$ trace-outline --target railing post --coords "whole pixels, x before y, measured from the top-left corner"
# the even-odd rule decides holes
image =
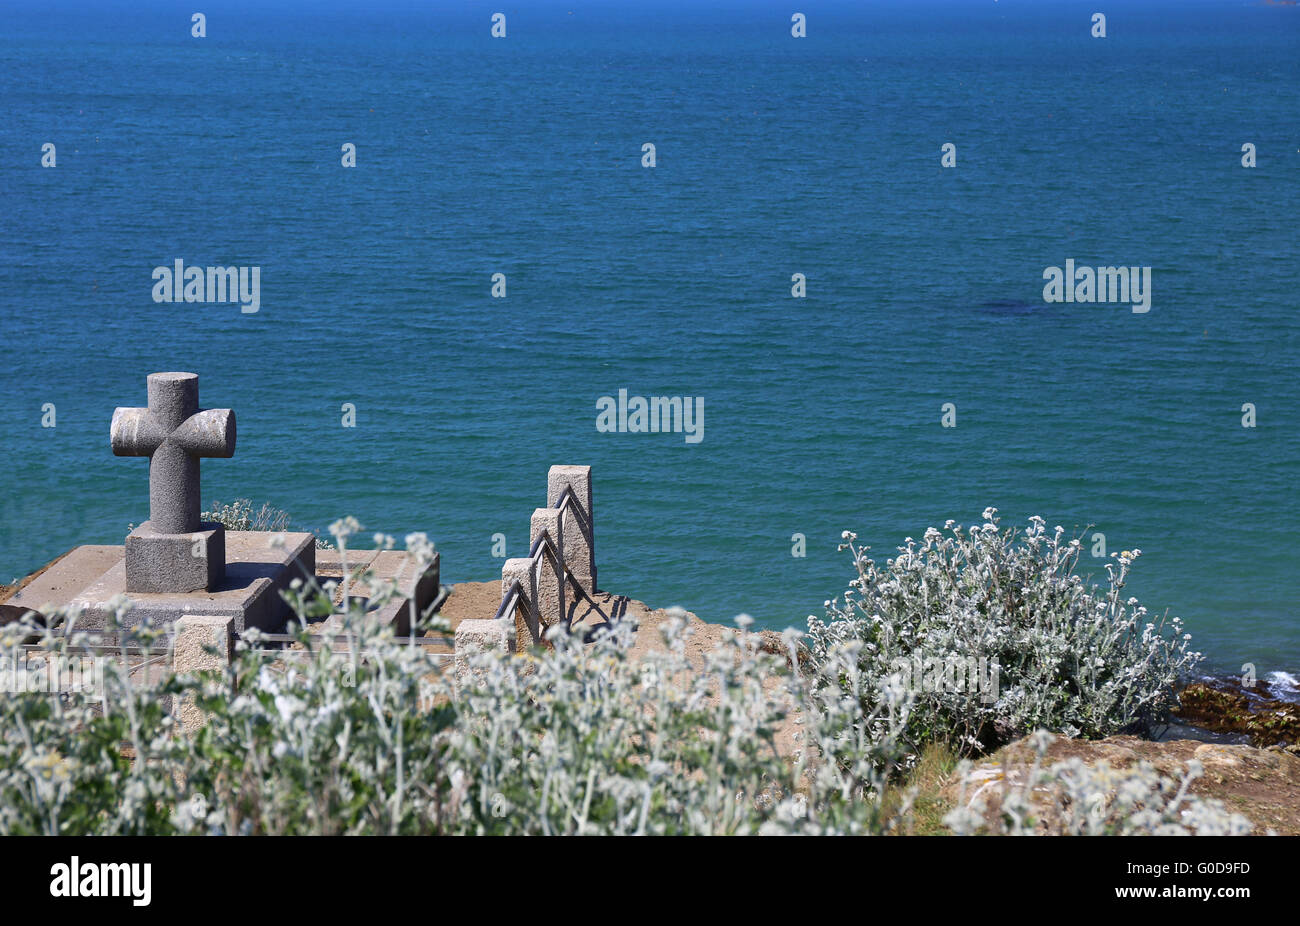
[[[558,624],[568,627],[565,604],[563,542],[563,528],[561,512],[553,508],[537,508],[532,514],[530,526],[530,548],[543,536],[549,538],[551,546],[543,545],[539,551],[540,561],[537,565],[537,606],[541,627],[541,634],[544,640],[547,629]]]
[[[468,619],[460,622],[455,629],[455,666],[457,678],[462,677],[469,669],[469,662],[472,656],[481,652],[492,651],[515,652],[515,638],[514,629],[508,620],[490,620]]]
[[[564,513],[562,528],[564,546],[562,550],[563,560],[568,571],[587,594],[594,594],[597,589],[591,466],[558,465],[549,468],[547,494],[548,506],[556,507],[565,489],[571,490],[571,500]]]
[[[205,671],[224,672],[233,659],[235,634],[233,618],[228,616],[184,615],[174,622],[173,662],[174,673],[179,675]],[[207,722],[207,718],[189,694],[178,699],[177,710],[178,719],[186,735],[192,735]],[[215,653],[209,650],[215,646]]]
[[[515,636],[515,651],[523,652],[540,640],[540,623],[537,608],[536,580],[530,558],[523,557],[507,559],[503,565],[501,591],[503,600],[508,596],[513,585],[518,581],[521,591],[513,616],[516,631]],[[503,616],[509,619],[512,615],[508,614]]]

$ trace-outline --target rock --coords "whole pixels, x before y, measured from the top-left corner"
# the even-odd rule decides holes
[[[1236,733],[1248,736],[1252,744],[1259,747],[1300,741],[1300,705],[1273,697],[1266,681],[1258,680],[1253,687],[1243,686],[1237,678],[1208,680],[1191,684],[1180,693],[1180,707],[1176,715],[1181,719],[1218,733]]]
[[[1181,740],[1156,742],[1125,735],[1092,741],[1055,736],[1044,759],[1044,766],[1076,758],[1091,768],[1104,761],[1113,769],[1127,769],[1145,761],[1165,776],[1181,780],[1191,759],[1201,762],[1203,774],[1191,782],[1188,793],[1199,797],[1217,799],[1252,821],[1258,834],[1271,832],[1300,836],[1300,751],[1293,746],[1269,749],[1240,745]],[[1009,745],[979,761],[966,781],[967,798],[982,788],[985,795],[995,797],[1003,776],[1014,783],[1022,780],[1024,770],[1032,766],[1035,752],[1027,737]],[[959,784],[952,780],[944,789],[944,800],[951,802],[958,796]],[[1057,824],[1050,820],[1041,820],[1040,831],[1050,833]]]

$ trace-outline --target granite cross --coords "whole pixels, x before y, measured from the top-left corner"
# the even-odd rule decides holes
[[[151,373],[147,379],[147,408],[116,408],[111,423],[111,441],[113,453],[118,456],[150,456],[150,520],[153,531],[162,534],[183,534],[200,530],[200,496],[199,457],[229,458],[234,455],[236,439],[235,417],[232,409],[200,410],[198,406],[198,375],[186,372]]]

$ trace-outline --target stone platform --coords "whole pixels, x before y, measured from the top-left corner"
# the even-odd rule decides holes
[[[127,618],[133,623],[146,619],[153,625],[167,624],[188,613],[232,617],[238,632],[253,626],[269,632],[282,631],[291,613],[279,594],[295,578],[306,580],[315,573],[315,547],[312,533],[226,532],[226,569],[224,578],[214,590],[183,593],[131,593],[132,608]],[[123,547],[84,546],[76,548],[6,603],[47,613],[61,606],[84,607],[75,629],[91,631],[105,628],[110,611],[107,603],[116,596],[126,595],[126,565]],[[284,536],[284,546],[273,546],[272,537]]]
[[[128,616],[133,624],[146,619],[155,626],[172,622],[186,613],[233,618],[236,633],[254,627],[267,632],[282,632],[292,612],[279,594],[297,577],[306,582],[315,572],[315,537],[309,533],[285,533],[283,546],[272,546],[273,532],[226,532],[225,576],[213,590],[181,593],[129,593],[133,606]],[[76,596],[70,604],[85,608],[77,625],[82,630],[103,629],[110,613],[105,604],[117,595],[126,595],[126,564],[125,560],[116,564]]]
[[[272,633],[284,632],[292,613],[279,594],[296,578],[314,577],[319,585],[342,579],[342,569],[337,550],[316,550],[313,534],[226,531],[226,576],[215,590],[176,594],[126,593],[124,546],[79,546],[34,578],[4,605],[14,608],[50,613],[59,607],[78,606],[85,608],[75,629],[92,631],[104,628],[109,612],[106,603],[117,595],[127,595],[134,604],[128,618],[134,623],[146,618],[154,625],[170,623],[187,614],[231,617],[236,634],[253,627]],[[421,615],[440,593],[438,556],[416,582],[415,563],[404,551],[357,550],[348,552],[349,572],[355,575],[362,569],[370,569],[378,581],[394,579],[405,594],[393,598],[374,615],[377,620],[392,624],[398,634],[408,633],[411,597]],[[353,582],[348,592],[353,599],[370,597],[371,591],[363,583]],[[271,540],[283,535],[284,545],[276,548]],[[334,597],[341,598],[341,586]]]

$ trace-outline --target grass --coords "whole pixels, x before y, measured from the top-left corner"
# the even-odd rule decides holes
[[[942,818],[952,809],[952,802],[945,795],[945,789],[954,779],[960,757],[944,742],[935,742],[925,746],[912,770],[899,786],[888,791],[885,796],[885,814],[887,818],[896,811],[906,792],[914,792],[912,808],[905,835],[952,835]]]

